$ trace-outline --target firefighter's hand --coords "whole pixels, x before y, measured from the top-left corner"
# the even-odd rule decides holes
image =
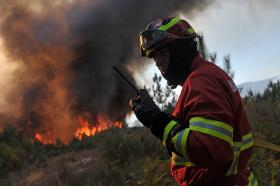
[[[133,111],[134,111],[137,118],[143,125],[150,128],[152,125],[153,121],[156,117],[161,111],[157,105],[156,105],[146,89],[141,89],[138,96],[130,100],[129,104]]]

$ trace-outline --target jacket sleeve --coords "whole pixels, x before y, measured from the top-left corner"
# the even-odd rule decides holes
[[[185,93],[186,97],[184,105],[184,110],[188,123],[181,123],[176,121],[176,118],[169,120],[168,124],[164,127],[162,138],[163,144],[171,149],[176,153],[190,160],[194,164],[203,167],[224,169],[226,170],[230,165],[233,159],[233,153],[232,149],[233,139],[233,111],[229,96],[222,86],[222,84],[212,77],[204,76],[200,76],[189,79]]]

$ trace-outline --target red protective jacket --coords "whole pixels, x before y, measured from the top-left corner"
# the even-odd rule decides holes
[[[184,83],[182,89],[179,99],[172,114],[185,128],[178,131],[174,137],[167,139],[168,134],[177,123],[173,120],[165,127],[164,131],[163,144],[172,143],[175,150],[172,154],[171,169],[171,173],[177,183],[183,186],[197,185],[210,186],[232,186],[237,185],[244,186],[249,184],[258,185],[250,171],[247,164],[251,154],[251,150],[253,143],[250,125],[244,112],[241,98],[235,85],[231,79],[225,72],[215,65],[205,60],[199,55],[194,60],[191,67],[191,71]]]

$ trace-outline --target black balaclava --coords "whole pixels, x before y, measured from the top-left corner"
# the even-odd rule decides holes
[[[195,40],[193,39],[178,39],[167,45],[168,52],[169,50],[170,60],[169,65],[166,73],[164,77],[167,81],[169,86],[174,89],[175,88],[179,85],[182,85],[187,77],[189,73],[192,62],[195,57],[198,53],[197,48],[197,44]]]

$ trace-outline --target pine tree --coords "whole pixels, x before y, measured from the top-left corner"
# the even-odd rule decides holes
[[[204,39],[204,35],[203,37],[202,33],[199,33],[197,39],[197,44],[198,50],[201,55],[204,59],[208,59],[208,52]]]
[[[162,76],[155,73],[153,79],[154,84],[153,85],[151,90],[150,88],[151,95],[152,95],[154,100],[159,106],[163,111],[170,113],[173,109],[175,105],[176,101],[176,96],[174,91],[166,84],[165,88],[162,88]]]
[[[235,75],[234,71],[232,69],[230,57],[230,54],[226,55],[225,55],[223,59],[223,70],[233,79],[234,79],[234,75]]]
[[[216,64],[217,60],[217,52],[212,52],[214,53],[211,53],[208,55],[209,59],[209,61],[215,64]]]
[[[213,53],[208,52],[208,51],[207,47],[205,43],[204,37],[201,32],[200,34],[199,32],[197,39],[197,46],[198,50],[202,57],[206,60],[208,60],[213,63],[216,64],[217,56],[217,52],[213,52]]]

